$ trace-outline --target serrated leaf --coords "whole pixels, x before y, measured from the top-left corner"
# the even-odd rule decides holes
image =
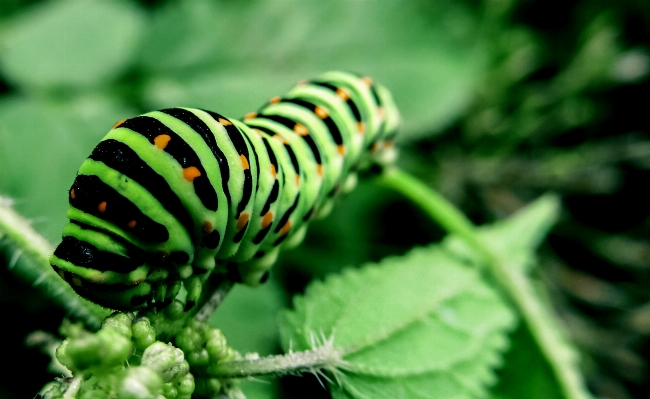
[[[543,196],[508,218],[488,226],[479,228],[479,233],[481,237],[490,247],[496,253],[507,255],[511,265],[522,271],[529,271],[535,263],[534,251],[541,243],[559,217],[560,209],[559,197],[551,194]],[[479,262],[479,256],[457,237],[451,237],[445,240],[444,245],[453,252],[466,259],[473,262]]]
[[[512,312],[495,291],[483,281],[478,272],[438,246],[414,250],[402,257],[391,258],[359,270],[351,270],[310,286],[305,296],[296,299],[294,311],[285,313],[281,327],[284,349],[296,351],[313,349],[330,340],[346,362],[341,379],[343,386],[331,384],[336,396],[345,397],[402,398],[432,397],[432,392],[449,392],[438,397],[481,397],[485,395],[485,387],[493,382],[491,368],[499,363],[499,353],[508,344],[504,334],[515,323]]]
[[[138,43],[143,19],[138,9],[126,2],[92,1],[68,0],[33,7],[27,12],[14,19],[3,37],[3,51],[0,59],[6,76],[12,81],[29,86],[57,86],[62,85],[87,86],[102,83],[123,72],[130,62]]]
[[[537,264],[532,252],[556,220],[560,211],[558,198],[553,195],[546,195],[505,221],[499,222],[494,225],[482,228],[480,232],[481,237],[488,245],[494,257],[492,271],[499,274],[498,281],[516,304],[525,322],[524,328],[533,338],[541,360],[550,366],[555,385],[564,397],[572,399],[590,399],[591,395],[586,388],[579,367],[579,355],[565,337],[562,327],[556,319],[548,302],[534,287],[527,273]],[[465,260],[480,265],[483,261],[464,244],[453,237],[445,241],[445,246]]]
[[[550,368],[527,330],[524,326],[520,326],[511,336],[511,346],[504,356],[504,367],[497,371],[500,377],[498,383],[492,388],[491,399],[518,399],[522,398],[533,399],[559,399],[563,398]]]

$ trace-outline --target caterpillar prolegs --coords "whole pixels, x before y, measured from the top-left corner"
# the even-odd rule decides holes
[[[301,241],[310,220],[328,213],[337,194],[354,186],[357,171],[373,164],[389,162],[395,156],[392,143],[399,121],[399,114],[387,89],[368,78],[345,72],[329,72],[313,80],[301,82],[282,97],[274,97],[257,112],[249,113],[240,121],[207,110],[188,108],[163,109],[118,122],[100,142],[81,166],[69,193],[68,223],[63,230],[63,239],[50,259],[51,265],[80,295],[105,307],[122,310],[134,310],[153,303],[161,307],[173,301],[183,283],[188,291],[186,309],[191,308],[199,296],[204,282],[211,273],[227,273],[243,283],[254,285],[264,281],[281,248],[296,245]]]

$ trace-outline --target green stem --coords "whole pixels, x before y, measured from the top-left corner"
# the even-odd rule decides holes
[[[345,363],[340,352],[334,349],[332,345],[325,345],[316,349],[307,351],[295,352],[283,355],[271,356],[253,359],[247,359],[223,362],[209,368],[208,372],[211,376],[219,378],[238,378],[274,374],[278,375],[306,371],[314,372],[321,369],[335,370],[344,366]]]
[[[30,226],[29,222],[16,213],[11,207],[11,200],[0,196],[0,252],[4,252],[9,255],[8,268],[17,275],[30,282],[55,302],[68,311],[70,315],[82,321],[90,328],[94,330],[99,328],[103,319],[110,314],[110,311],[83,299],[73,291],[71,287],[56,274],[49,263],[49,257],[53,250],[49,243]]]
[[[508,267],[508,261],[496,255],[480,236],[474,225],[455,207],[443,197],[417,179],[405,172],[397,169],[391,169],[385,171],[379,178],[379,183],[403,194],[419,206],[435,221],[450,233],[460,238],[482,257],[488,270],[496,279],[519,311],[541,351],[549,363],[565,397],[571,399],[589,399],[580,377],[570,365],[576,359],[571,359],[571,354],[564,351],[560,342],[562,338],[552,325],[547,322],[551,316],[550,311],[542,306],[540,301],[536,298],[534,289],[530,281],[514,267]]]

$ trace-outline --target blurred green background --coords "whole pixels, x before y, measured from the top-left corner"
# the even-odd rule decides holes
[[[171,106],[203,107],[237,118],[298,82],[331,69],[351,70],[373,77],[391,90],[404,118],[399,138],[400,166],[417,175],[460,207],[478,224],[508,216],[545,191],[561,193],[566,212],[543,249],[539,279],[550,291],[551,300],[583,353],[590,389],[600,396],[617,399],[642,398],[650,387],[647,362],[650,356],[650,192],[650,120],[648,114],[650,79],[650,4],[645,0],[550,0],[308,1],[0,0],[0,194],[12,198],[16,209],[55,245],[65,221],[67,191],[81,162],[116,121],[148,111]],[[304,245],[283,255],[269,284],[256,290],[237,287],[211,321],[223,329],[235,349],[266,354],[277,352],[276,313],[312,279],[435,241],[443,232],[398,196],[367,181],[339,203],[330,218],[313,223]],[[21,346],[27,333],[39,329],[55,333],[64,314],[7,270],[12,259],[4,259],[0,272],[0,303],[3,307],[2,339],[15,343],[14,368],[2,372],[0,398],[30,397],[54,375],[46,373],[47,358],[36,349]],[[287,377],[272,383],[246,382],[250,398],[330,397],[313,377]]]

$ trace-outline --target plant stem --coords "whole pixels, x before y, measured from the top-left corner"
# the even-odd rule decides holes
[[[391,169],[384,172],[379,178],[379,183],[401,193],[418,205],[436,222],[450,233],[456,235],[483,258],[486,266],[519,311],[541,351],[548,362],[565,397],[572,399],[586,399],[590,397],[584,388],[581,378],[570,365],[576,360],[571,358],[571,354],[564,350],[559,333],[547,320],[552,318],[550,310],[543,307],[537,297],[530,281],[514,267],[508,267],[508,261],[494,253],[483,240],[470,220],[442,196],[409,174],[398,169]]]
[[[230,290],[233,286],[233,282],[230,280],[224,280],[217,287],[213,292],[209,298],[196,314],[194,319],[201,321],[207,321],[220,305],[223,301]]]
[[[337,368],[341,368],[345,363],[342,359],[342,354],[331,346],[327,344],[313,350],[291,353],[283,355],[271,356],[254,359],[248,359],[222,362],[208,369],[208,373],[214,377],[221,378],[239,378],[271,374],[275,374],[279,375],[304,371],[315,371],[319,369],[328,369],[333,370]]]
[[[11,207],[11,200],[0,196],[0,247],[4,247],[1,252],[6,252],[11,255],[11,259],[8,263],[8,268],[16,274],[28,281],[65,309],[73,316],[81,320],[91,329],[95,330],[99,328],[103,319],[110,314],[110,311],[83,299],[73,291],[71,287],[55,273],[49,263],[49,256],[53,253],[53,249],[49,243],[30,226],[29,222],[16,213]]]

